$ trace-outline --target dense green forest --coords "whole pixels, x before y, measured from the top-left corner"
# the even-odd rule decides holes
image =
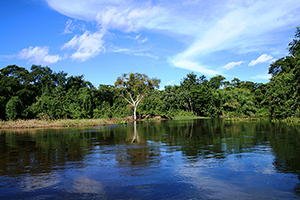
[[[209,117],[232,116],[269,116],[275,118],[300,117],[300,36],[300,27],[297,27],[295,37],[288,45],[289,56],[281,58],[270,65],[269,72],[272,76],[269,82],[265,84],[248,81],[242,81],[237,78],[229,81],[220,75],[208,79],[203,75],[198,77],[193,73],[187,74],[181,81],[180,85],[168,86],[160,90],[156,88],[161,80],[155,79],[144,79],[134,85],[126,81],[120,82],[120,76],[117,80],[115,85],[102,85],[95,87],[88,81],[84,80],[84,76],[70,76],[65,72],[55,72],[46,66],[32,65],[30,70],[14,65],[10,65],[0,70],[0,120],[29,119],[65,119],[98,118],[122,118],[132,114],[135,107],[138,114],[144,114],[165,115],[170,117],[177,116],[205,116]],[[131,94],[132,99],[143,96],[138,102],[138,106],[124,100],[124,88]],[[141,93],[132,92],[144,87],[140,86],[150,84],[149,80],[155,80],[155,87],[151,87]],[[149,77],[136,73],[131,73],[130,78]]]

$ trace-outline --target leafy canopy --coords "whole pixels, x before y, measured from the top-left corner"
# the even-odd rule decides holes
[[[147,75],[138,73],[131,73],[129,74],[124,74],[120,77],[118,77],[115,83],[115,86],[120,89],[121,89],[122,93],[125,95],[129,93],[133,96],[142,95],[144,95],[153,90],[157,88],[158,89],[159,88],[160,80],[155,78],[150,79]],[[125,92],[126,94],[123,93]]]

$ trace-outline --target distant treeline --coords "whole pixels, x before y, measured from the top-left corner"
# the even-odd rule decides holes
[[[206,116],[210,117],[231,116],[269,116],[277,118],[300,117],[300,41],[300,28],[297,27],[294,40],[289,45],[289,56],[280,59],[270,65],[269,72],[272,76],[269,83],[265,84],[248,81],[241,81],[236,78],[228,82],[221,74],[208,79],[204,76],[197,77],[193,72],[182,79],[180,85],[168,86],[161,90],[152,90],[144,99],[137,108],[138,114],[150,114],[172,116]],[[10,65],[0,70],[0,120],[29,119],[37,118],[42,119],[67,119],[90,118],[121,118],[133,114],[133,109],[120,95],[120,88],[110,85],[101,85],[97,88],[84,79],[83,75],[79,76],[69,76],[64,72],[54,72],[48,67],[33,65],[30,71],[15,65]]]

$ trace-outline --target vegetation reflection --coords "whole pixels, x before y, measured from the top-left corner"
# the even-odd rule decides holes
[[[268,121],[252,122],[243,122],[235,123],[217,119],[215,120],[190,120],[180,121],[142,122],[112,127],[98,127],[91,129],[52,129],[36,130],[33,133],[28,130],[23,130],[23,132],[13,131],[2,131],[0,135],[0,175],[14,176],[20,174],[27,174],[48,173],[54,170],[60,169],[64,169],[71,166],[78,168],[84,167],[88,156],[96,152],[114,157],[117,164],[121,167],[150,167],[155,163],[159,163],[163,157],[163,153],[170,153],[180,151],[183,157],[190,162],[196,162],[202,159],[224,159],[231,154],[238,154],[242,156],[246,153],[257,151],[261,148],[269,149],[275,157],[273,164],[275,169],[279,172],[286,173],[291,173],[299,175],[300,163],[298,158],[300,157],[300,136],[298,127],[279,123],[273,124]],[[108,153],[108,148],[113,149]]]

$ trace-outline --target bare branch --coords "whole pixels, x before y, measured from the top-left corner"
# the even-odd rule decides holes
[[[144,94],[143,96],[142,94],[140,99],[137,99],[136,107],[137,105],[138,107],[138,105],[144,97]],[[138,97],[140,96],[139,94]]]
[[[133,106],[135,105],[127,99],[125,98],[124,94],[119,95],[122,96],[127,102]]]

